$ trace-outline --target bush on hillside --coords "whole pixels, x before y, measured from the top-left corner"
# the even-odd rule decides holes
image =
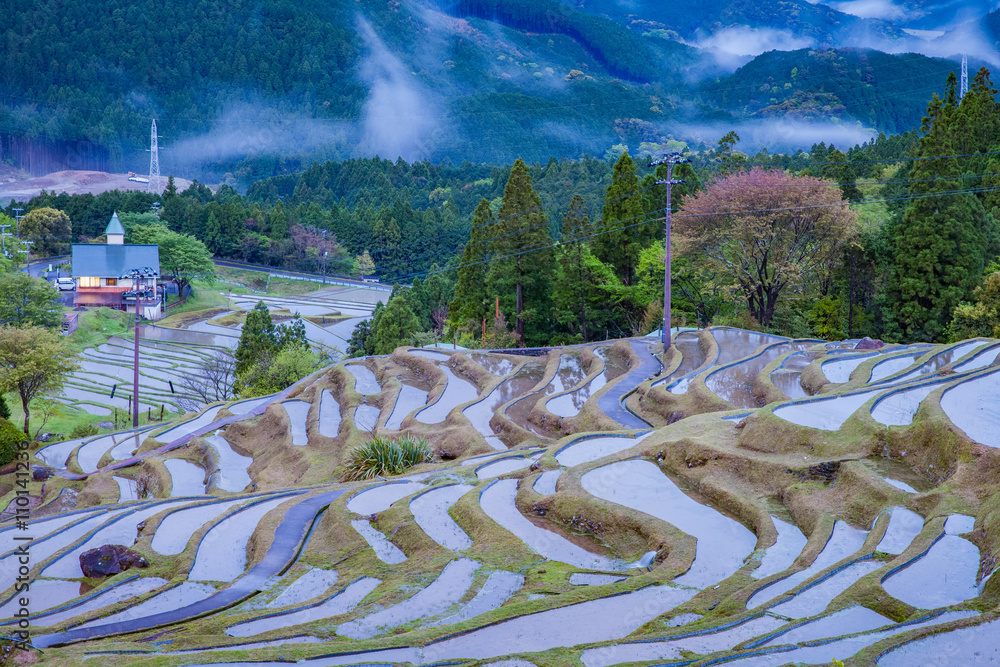
[[[0,418],[0,466],[6,465],[12,462],[16,457],[18,449],[18,444],[27,440],[27,436],[11,422],[4,418]]]
[[[353,449],[349,456],[344,481],[366,480],[382,475],[399,475],[414,465],[432,460],[433,454],[426,440],[405,436],[394,439],[376,437],[364,444]]]

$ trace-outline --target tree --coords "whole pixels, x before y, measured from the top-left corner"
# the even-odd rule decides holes
[[[411,336],[419,330],[419,322],[403,295],[391,299],[379,318],[374,333],[374,342],[375,354],[390,354],[396,347],[411,343]]]
[[[505,310],[513,309],[516,317],[515,332],[520,345],[525,346],[527,337],[525,323],[548,311],[549,290],[552,252],[547,219],[539,196],[532,186],[531,177],[523,160],[518,158],[513,165],[505,187],[494,235],[489,244],[490,265],[487,276],[488,294],[498,295]],[[534,326],[535,342],[541,342],[541,324]]]
[[[235,370],[238,376],[242,376],[255,364],[261,359],[268,359],[278,346],[278,335],[270,313],[263,301],[258,301],[255,307],[247,314],[238,345],[235,352]]]
[[[975,289],[974,296],[977,301],[973,304],[964,303],[955,308],[952,321],[949,327],[949,337],[954,342],[976,337],[1000,337],[1000,270],[990,274],[981,286]]]
[[[489,201],[483,198],[474,212],[469,241],[465,246],[457,271],[458,279],[453,300],[448,307],[448,317],[454,328],[472,320],[477,323],[485,316],[489,309],[486,288],[487,264],[484,260],[488,250],[487,244],[489,240],[494,219]]]
[[[633,161],[627,152],[622,154],[614,166],[612,182],[607,190],[599,230],[601,234],[593,239],[592,248],[594,255],[613,270],[623,285],[628,286],[634,284],[636,266],[641,249],[649,243],[654,225],[633,226],[639,222],[645,208]]]
[[[218,401],[227,401],[235,398],[236,362],[234,354],[228,350],[221,350],[211,357],[206,359],[199,363],[198,372],[186,374],[179,383],[186,391],[196,396],[204,403],[210,403]]]
[[[29,435],[30,401],[47,394],[56,394],[60,392],[67,377],[80,368],[77,358],[60,335],[42,327],[16,327],[4,325],[0,327],[0,395],[15,390],[21,400],[24,417],[23,432]]]
[[[210,253],[204,244],[192,236],[175,232],[158,225],[138,227],[131,233],[136,243],[147,243],[159,246],[160,268],[163,274],[176,282],[179,293],[183,293],[195,278],[211,281],[215,279],[215,267]]]
[[[363,279],[367,276],[373,274],[376,268],[373,260],[367,249],[363,253],[355,258],[356,269],[360,278]]]
[[[942,157],[917,161],[912,165],[910,195],[913,200],[893,232],[893,261],[890,268],[887,292],[889,303],[890,334],[909,340],[937,341],[942,339],[955,307],[970,298],[983,273],[991,238],[996,233],[994,220],[987,215],[976,196],[963,191],[967,186],[960,181],[961,167],[955,158],[943,157],[953,155],[958,142],[956,116],[958,112],[955,77],[951,75],[944,100],[933,96],[922,124],[917,157]]]
[[[0,323],[23,326],[57,327],[62,319],[57,290],[43,279],[31,277],[26,273],[19,272],[15,273],[0,274]]]
[[[31,254],[37,257],[65,254],[72,239],[71,220],[64,212],[53,208],[43,207],[31,210],[20,222],[20,237],[24,240],[32,241]]]
[[[842,243],[850,236],[856,217],[831,182],[808,176],[798,177],[782,172],[754,168],[748,172],[740,171],[721,178],[688,201],[672,220],[681,254],[702,253],[722,277],[742,292],[750,312],[764,327],[769,325],[781,292],[790,285],[795,285],[826,266],[832,254],[839,252]]]
[[[582,342],[587,342],[587,296],[591,291],[591,274],[587,266],[587,257],[590,253],[586,237],[591,233],[592,227],[583,198],[579,195],[574,195],[570,202],[570,206],[563,218],[562,237],[556,254],[557,274],[554,289],[556,303],[562,306],[557,308],[557,316],[563,324],[572,324],[578,327]]]
[[[320,365],[317,355],[306,346],[292,345],[278,351],[266,360],[261,359],[240,376],[240,396],[248,398],[276,393],[290,386],[299,380],[319,369]]]

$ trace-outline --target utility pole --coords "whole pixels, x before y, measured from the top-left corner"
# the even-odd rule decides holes
[[[134,355],[133,390],[131,400],[131,405],[133,416],[133,427],[137,429],[139,418],[139,396],[138,392],[139,382],[139,332],[138,327],[141,309],[146,303],[144,296],[148,288],[145,284],[147,279],[152,279],[154,297],[157,271],[149,267],[143,267],[125,271],[118,280],[132,279],[132,290],[135,300],[135,323],[133,331],[134,339]]]
[[[28,269],[30,275],[30,247],[35,241],[21,241],[21,243],[25,245],[25,250],[17,250],[18,253],[25,253],[26,257],[26,269]]]
[[[323,243],[322,262],[323,286],[326,284],[326,270],[327,256],[328,254],[327,250],[326,241],[327,230],[323,229],[322,232]]]
[[[15,213],[16,225],[16,234],[17,238],[20,238],[19,229],[19,222],[24,216],[20,214],[25,210],[22,208],[14,208],[11,210]]]
[[[8,256],[6,249],[5,242],[6,236],[10,236],[13,235],[6,231],[10,228],[10,225],[0,225],[0,243],[2,243],[2,252],[4,257]]]
[[[656,185],[666,185],[665,224],[665,256],[664,301],[663,305],[664,315],[662,337],[664,355],[671,346],[671,213],[672,206],[671,199],[671,186],[675,184],[684,184],[684,180],[672,178],[673,168],[675,164],[690,162],[690,159],[683,157],[680,152],[674,151],[666,154],[661,158],[650,163],[650,168],[665,164],[667,170],[666,179],[656,181]]]

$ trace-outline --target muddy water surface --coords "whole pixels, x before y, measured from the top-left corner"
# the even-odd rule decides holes
[[[763,407],[765,401],[753,395],[752,390],[754,381],[763,368],[782,355],[791,352],[796,352],[816,344],[816,341],[781,342],[768,348],[762,353],[752,358],[737,364],[717,370],[706,377],[706,386],[715,394],[739,408],[756,408]]]

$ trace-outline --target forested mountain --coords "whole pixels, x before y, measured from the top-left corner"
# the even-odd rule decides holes
[[[859,122],[865,127],[877,128],[888,133],[904,132],[919,126],[929,96],[940,89],[940,84],[955,67],[952,61],[927,57],[919,54],[893,55],[871,50],[849,49],[821,50],[802,49],[788,52],[773,51],[763,54],[730,76],[703,83],[699,89],[706,101],[737,113],[763,118],[777,117],[800,120],[830,120],[840,122]],[[970,59],[969,67],[972,72],[982,63]],[[885,90],[893,90],[893,95],[886,95]]]
[[[918,124],[928,90],[958,64],[949,60],[827,48],[841,43],[839,33],[901,35],[893,26],[802,1],[775,3],[630,3],[628,11],[611,2],[560,3],[555,0],[406,0],[386,3],[306,0],[214,0],[143,2],[96,0],[86,5],[13,0],[4,3],[0,54],[0,158],[38,174],[65,168],[145,171],[148,166],[149,121],[158,119],[162,171],[245,187],[256,180],[307,168],[312,162],[377,156],[410,161],[505,164],[522,155],[529,163],[554,157],[604,156],[613,145],[661,144],[671,139],[711,143],[727,129],[764,117],[834,120],[853,130],[852,139],[908,129]],[[791,39],[774,45],[754,32],[756,51],[807,44],[814,48],[764,53],[733,74],[691,35],[716,35],[740,21],[751,30],[786,30]],[[727,44],[743,38],[726,33]]]

